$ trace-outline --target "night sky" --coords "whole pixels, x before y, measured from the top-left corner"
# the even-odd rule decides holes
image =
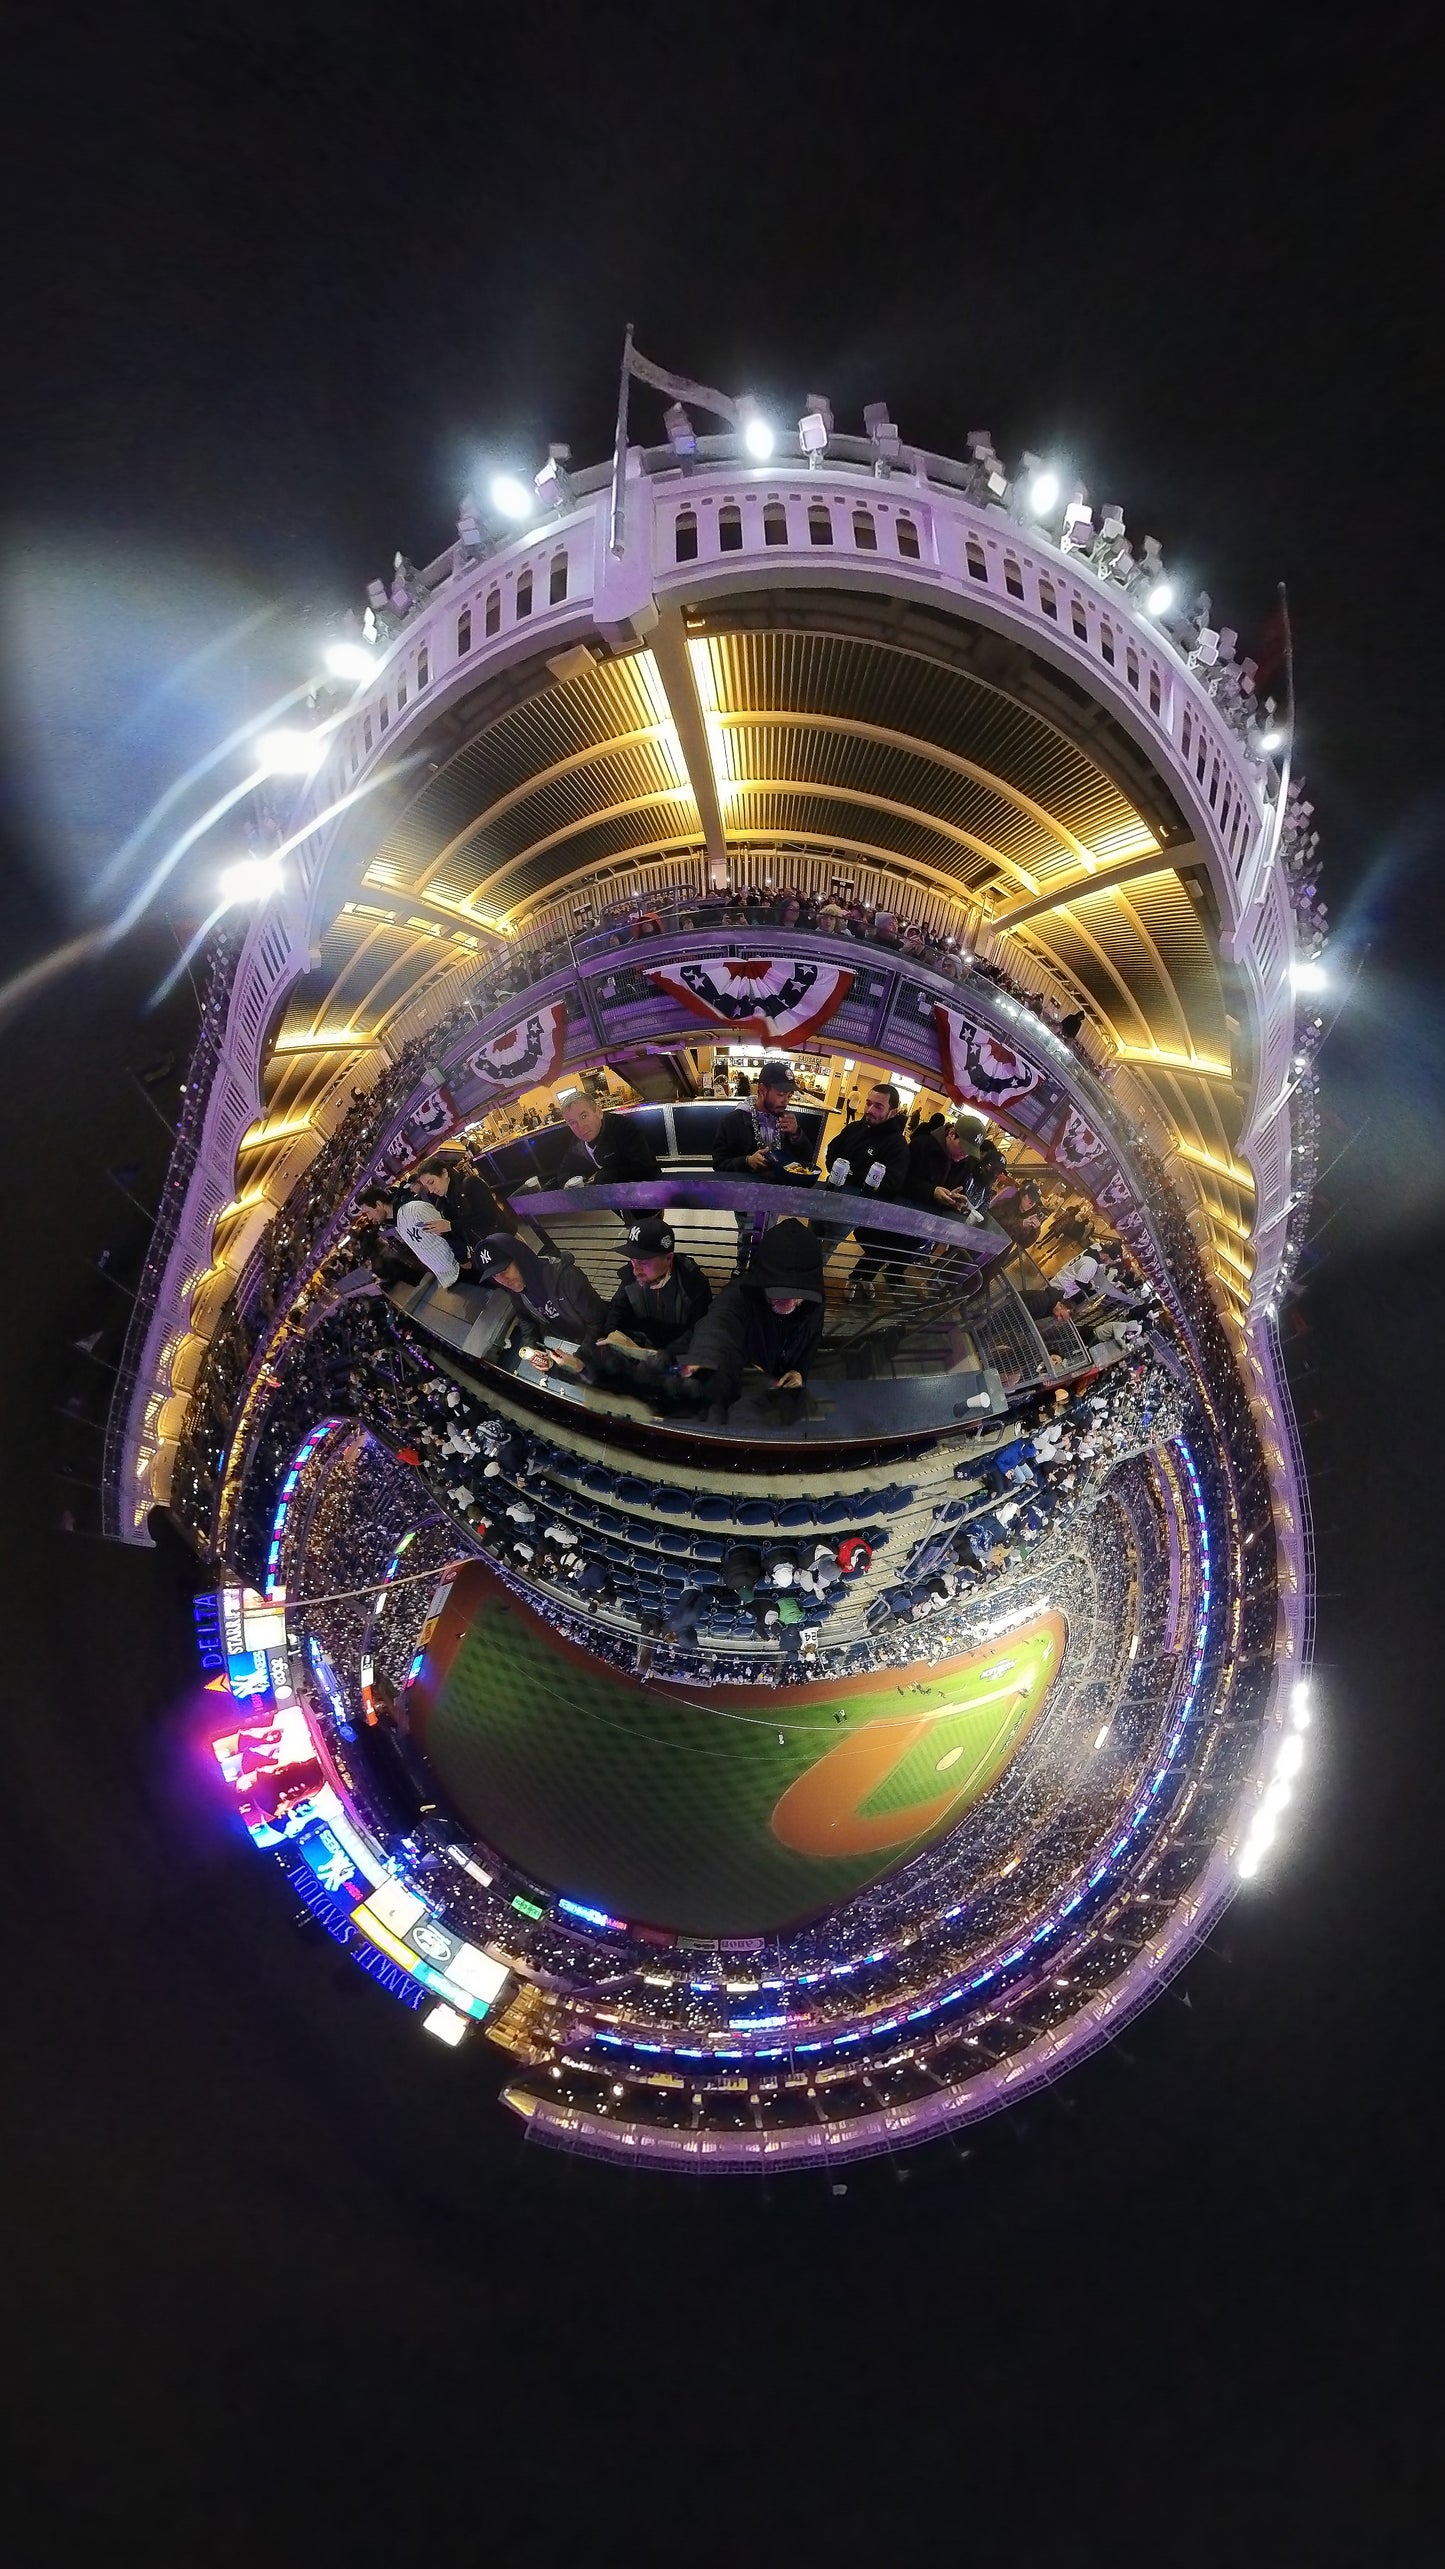
[[[1437,2405],[1439,1650],[1445,1011],[1441,1001],[1441,158],[1425,13],[1193,12],[1161,43],[1156,10],[564,9],[209,4],[182,16],[21,3],[8,20],[0,656],[5,796],[0,935],[7,970],[73,930],[93,867],[292,629],[355,601],[399,546],[422,562],[453,536],[457,495],[482,462],[534,466],[553,437],[587,463],[608,449],[624,323],[658,362],[796,411],[816,388],[847,426],[885,397],[907,440],[960,454],[969,429],[1064,459],[1250,642],[1287,578],[1297,633],[1299,748],[1326,841],[1335,981],[1353,986],[1324,1054],[1325,1162],[1314,1258],[1285,1326],[1313,1478],[1319,1549],[1318,1712],[1304,1784],[1266,1866],[1168,1997],[1058,2091],[948,2147],[772,2187],[650,2183],[524,2148],[485,2044],[448,2054],[338,1956],[296,1940],[281,1876],[221,1825],[186,1742],[192,1678],[185,1555],[112,1550],[92,1535],[103,1410],[184,1074],[189,1004],[138,1014],[203,896],[200,875],[102,971],[74,980],[0,1039],[7,1167],[3,1803],[8,2035],[4,2159],[16,2557],[433,2561],[527,2544],[531,2558],[966,2558],[986,2532],[1018,2557],[1356,2561],[1394,2556],[1422,2524]],[[157,694],[165,670],[267,606],[255,668],[224,660]]]

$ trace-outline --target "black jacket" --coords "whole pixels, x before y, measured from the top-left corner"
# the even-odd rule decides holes
[[[504,1199],[499,1199],[485,1178],[454,1164],[445,1196],[437,1201],[453,1227],[450,1236],[455,1254],[467,1254],[481,1241],[501,1230],[516,1231],[516,1219]]]
[[[850,1162],[850,1175],[847,1183],[849,1192],[875,1193],[881,1201],[901,1196],[907,1181],[910,1155],[904,1116],[899,1112],[874,1125],[861,1115],[850,1120],[829,1147],[827,1158],[830,1170],[840,1157]],[[877,1189],[866,1188],[865,1181],[870,1166],[881,1161],[885,1174]]]
[[[583,1270],[570,1259],[544,1257],[518,1243],[514,1258],[524,1277],[524,1292],[511,1296],[520,1324],[517,1334],[522,1340],[537,1344],[548,1334],[585,1342],[601,1328],[603,1303]]]
[[[792,1369],[806,1376],[824,1329],[822,1245],[817,1235],[798,1219],[789,1217],[777,1222],[756,1247],[747,1271],[724,1287],[683,1346],[674,1351],[679,1360],[736,1382],[746,1362],[756,1363],[773,1380]],[[805,1296],[792,1313],[780,1313],[766,1298],[769,1285]]]
[[[609,1110],[603,1114],[602,1125],[594,1143],[587,1145],[574,1136],[558,1167],[560,1181],[579,1176],[591,1182],[611,1184],[657,1180],[662,1173],[644,1129],[632,1116]]]
[[[908,1174],[910,1156],[904,1116],[900,1113],[873,1125],[860,1116],[847,1123],[827,1152],[830,1169],[840,1157],[850,1161],[848,1191],[875,1195],[879,1201],[895,1200],[903,1194]],[[854,1237],[865,1246],[893,1246],[898,1237],[897,1233],[858,1227]],[[868,1169],[880,1161],[886,1173],[875,1190],[865,1186]]]
[[[707,1278],[696,1261],[682,1253],[675,1253],[671,1274],[659,1288],[643,1285],[628,1265],[622,1269],[619,1284],[605,1312],[600,1335],[619,1330],[637,1344],[661,1350],[671,1349],[709,1309],[713,1296]]]
[[[805,1162],[811,1156],[803,1130],[789,1140],[785,1136],[785,1147],[779,1160],[756,1170],[748,1166],[749,1155],[761,1146],[755,1114],[749,1105],[735,1109],[721,1119],[714,1139],[712,1165],[714,1174],[737,1177],[760,1182],[782,1180],[785,1161],[793,1157]]]
[[[979,1163],[970,1151],[955,1160],[948,1155],[945,1134],[921,1132],[917,1135],[911,1148],[904,1200],[935,1215],[947,1215],[950,1209],[935,1202],[934,1190],[940,1186],[965,1195],[973,1204],[982,1204],[988,1192]]]

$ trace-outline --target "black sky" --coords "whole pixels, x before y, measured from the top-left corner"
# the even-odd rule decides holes
[[[844,423],[883,396],[910,440],[958,453],[969,428],[1071,459],[1249,637],[1287,576],[1297,625],[1301,734],[1355,993],[1325,1052],[1328,1178],[1315,1268],[1289,1325],[1321,1541],[1320,1718],[1309,1777],[1270,1868],[1177,1987],[1110,2053],[1007,2124],[827,2187],[653,2188],[521,2150],[484,2048],[433,2058],[402,2011],[290,1934],[279,1879],[215,1829],[179,1749],[184,1565],[88,1538],[105,1373],[70,1344],[97,1327],[112,1360],[127,1306],[94,1255],[133,1273],[145,1226],[107,1171],[153,1202],[167,1137],[126,1068],[184,1044],[185,1018],[139,1023],[163,928],[0,1043],[7,1139],[4,1864],[14,2016],[3,2169],[19,2371],[12,2484],[37,2560],[102,2555],[140,2526],[154,2558],[429,2559],[525,2542],[535,2557],[915,2557],[1013,2530],[1014,2555],[1373,2560],[1419,2536],[1438,2373],[1435,1976],[1441,1806],[1438,1487],[1445,1025],[1441,1004],[1441,178],[1428,12],[750,9],[520,10],[210,3],[186,16],[62,6],[11,10],[4,129],[6,367],[0,507],[9,810],[0,910],[7,960],[66,930],[80,861],[46,817],[115,752],[89,691],[85,598],[111,623],[136,584],[331,613],[389,560],[439,548],[476,459],[606,450],[624,321],[663,363],[788,404],[825,390]],[[21,664],[64,716],[39,722]]]

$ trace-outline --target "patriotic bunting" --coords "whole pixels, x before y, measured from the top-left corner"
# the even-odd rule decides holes
[[[457,1110],[446,1087],[439,1087],[422,1100],[408,1118],[407,1130],[419,1146],[424,1141],[437,1141],[450,1131],[457,1119]]]
[[[647,978],[658,991],[678,1001],[694,1015],[724,1025],[734,1038],[749,1037],[766,1044],[804,1043],[828,1022],[851,990],[855,976],[850,970],[829,964],[784,956],[744,958],[719,956],[673,963],[649,969]]]
[[[1106,1145],[1077,1109],[1071,1107],[1051,1155],[1067,1169],[1081,1171],[1105,1154]]]
[[[464,1069],[496,1095],[547,1084],[560,1064],[565,1041],[566,1011],[563,1000],[554,1000],[534,1010],[466,1057]]]
[[[998,1041],[990,1029],[952,1007],[936,1002],[933,1009],[944,1086],[955,1101],[1001,1111],[1036,1090],[1044,1082],[1044,1071]]]

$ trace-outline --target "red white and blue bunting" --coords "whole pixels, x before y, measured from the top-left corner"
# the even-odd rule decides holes
[[[566,1011],[563,1000],[545,1003],[466,1056],[464,1069],[495,1096],[547,1084],[560,1064],[565,1043]]]
[[[752,1038],[764,1044],[805,1043],[827,1023],[850,992],[855,976],[850,970],[821,962],[783,956],[745,958],[718,956],[667,964],[648,970],[647,978],[657,990],[678,1001],[694,1015],[726,1027],[733,1040]]]
[[[1105,1155],[1106,1145],[1078,1110],[1071,1106],[1051,1155],[1062,1166],[1077,1173]]]
[[[989,1028],[952,1007],[936,1002],[933,1009],[944,1088],[954,1101],[1002,1111],[1044,1084],[1044,1071],[1001,1043]]]

